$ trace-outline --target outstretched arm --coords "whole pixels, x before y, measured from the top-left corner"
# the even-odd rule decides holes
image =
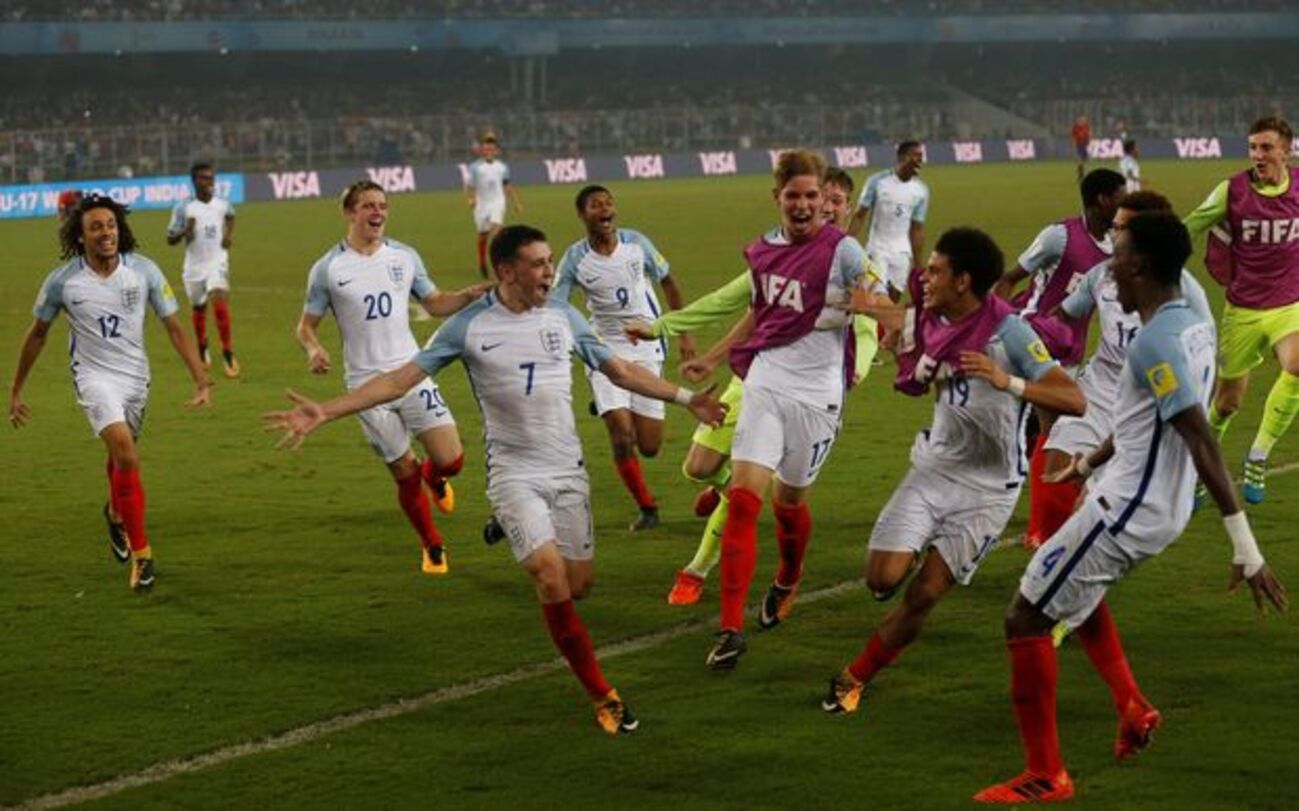
[[[1012,375],[984,353],[966,351],[960,354],[960,366],[963,373],[988,380],[997,390],[1010,391],[1030,403],[1061,415],[1082,416],[1086,407],[1086,399],[1076,383],[1062,368],[1056,366],[1048,370],[1034,382]]]
[[[25,425],[30,416],[30,411],[27,405],[22,401],[21,392],[27,377],[44,347],[51,323],[38,318],[33,321],[24,338],[11,388],[9,415],[10,422],[16,429]]]
[[[675,311],[682,310],[685,306],[684,298],[681,289],[676,283],[673,276],[665,276],[660,283],[670,310]],[[696,357],[696,347],[693,337],[686,333],[682,333],[678,342],[682,361],[688,361]]]
[[[687,408],[699,422],[715,426],[720,425],[728,408],[713,397],[715,385],[701,392],[694,392],[683,387],[679,387],[637,364],[631,363],[613,355],[599,366],[599,370],[619,387],[669,403],[674,402]]]
[[[1006,272],[998,282],[994,285],[993,293],[1003,299],[1008,301],[1014,294],[1015,289],[1019,283],[1031,275],[1028,271],[1021,266],[1017,265],[1014,268]]]
[[[195,346],[190,341],[177,316],[173,314],[161,319],[167,332],[170,342],[186,366],[195,384],[194,395],[186,403],[190,408],[209,404],[212,384],[204,367]]]
[[[731,347],[745,340],[752,333],[755,324],[753,312],[749,310],[732,328],[725,336],[702,355],[681,365],[681,374],[693,382],[698,382],[706,378],[728,357]]]
[[[278,447],[299,448],[308,434],[325,423],[401,397],[428,375],[422,368],[412,361],[394,370],[375,376],[359,387],[321,404],[291,390],[287,395],[297,405],[293,410],[263,414],[264,430],[286,432]]]
[[[443,317],[454,314],[482,296],[494,287],[494,282],[483,282],[453,292],[436,291],[424,297],[420,303],[423,309],[432,316]]]

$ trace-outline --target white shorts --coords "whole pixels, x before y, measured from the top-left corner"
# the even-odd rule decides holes
[[[884,279],[890,287],[899,292],[904,293],[908,290],[908,281],[912,264],[912,257],[907,253],[872,247],[868,245],[865,250],[866,258],[877,266],[884,275]]]
[[[1158,554],[1177,538],[1177,533],[1165,533],[1157,537],[1136,537],[1125,531],[1112,532],[1115,518],[1097,496],[1091,496],[1070,518],[1033,556],[1020,580],[1019,593],[1047,616],[1074,630],[1090,616],[1110,587],[1143,561]]]
[[[793,487],[808,487],[814,482],[831,449],[840,428],[840,416],[784,396],[765,388],[745,385],[742,398],[743,406],[736,427],[732,447],[732,460],[759,464],[774,471],[781,481]]]
[[[228,292],[230,288],[229,279],[228,263],[224,261],[209,268],[201,277],[192,279],[184,276],[183,281],[187,297],[193,307],[200,307],[206,305],[209,296],[213,290],[223,290]]]
[[[479,233],[486,233],[503,225],[505,216],[505,202],[503,200],[497,203],[475,207],[473,216],[476,228]]]
[[[1013,512],[1019,495],[1019,487],[996,492],[966,486],[940,475],[911,468],[880,513],[873,528],[868,547],[869,551],[921,553],[930,544],[942,558],[958,583],[968,585],[982,562],[994,548]]]
[[[1109,412],[1089,402],[1083,417],[1061,416],[1055,421],[1045,446],[1045,450],[1056,450],[1072,455],[1079,453],[1087,453],[1099,447],[1113,432],[1112,418]]]
[[[443,426],[455,426],[455,421],[436,384],[426,377],[422,382],[411,389],[403,397],[358,413],[363,430],[372,447],[385,463],[392,463],[406,454],[411,446],[411,435],[418,436],[428,430]]]
[[[116,379],[99,376],[89,376],[73,380],[78,403],[83,410],[96,437],[111,424],[124,422],[135,438],[141,433],[147,405],[149,386],[147,381]]]
[[[496,519],[505,532],[516,561],[521,562],[547,543],[554,542],[565,560],[586,561],[594,558],[594,540],[588,478],[584,472],[547,478],[515,479],[489,482],[487,494]]]
[[[632,392],[617,386],[604,374],[588,367],[587,374],[598,414],[602,416],[607,412],[617,409],[629,409],[634,413],[651,419],[664,420],[666,405],[663,401]],[[655,360],[629,360],[631,362],[648,370],[656,376],[662,376],[663,361]]]

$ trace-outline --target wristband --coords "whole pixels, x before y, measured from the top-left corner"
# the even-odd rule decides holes
[[[1019,398],[1024,396],[1026,385],[1025,379],[1021,377],[1011,375],[1006,388],[1006,391]]]
[[[683,406],[689,406],[693,400],[694,392],[684,387],[678,387],[674,396],[674,401]]]
[[[1224,517],[1223,521],[1233,546],[1233,564],[1243,566],[1245,577],[1249,578],[1257,574],[1264,564],[1264,559],[1259,549],[1244,512],[1240,512]]]
[[[1087,459],[1086,454],[1080,454],[1075,464],[1075,470],[1082,479],[1088,478],[1094,471],[1094,469]]]

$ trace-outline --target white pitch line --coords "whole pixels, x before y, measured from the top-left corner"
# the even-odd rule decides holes
[[[563,658],[553,660],[445,687],[413,697],[399,699],[374,707],[337,715],[264,738],[242,742],[197,755],[160,762],[141,770],[91,785],[75,787],[29,799],[16,806],[6,806],[2,809],[51,809],[105,798],[133,788],[151,785],[248,757],[290,748],[369,723],[411,714],[429,707],[456,701],[564,670],[568,665]],[[702,618],[676,624],[663,630],[610,644],[596,650],[598,658],[604,660],[653,648],[705,628],[713,622],[713,618]],[[800,595],[799,603],[806,604],[838,596],[864,587],[862,580],[852,580]]]

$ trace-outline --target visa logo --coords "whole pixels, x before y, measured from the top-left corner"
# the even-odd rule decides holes
[[[1035,142],[1030,139],[1020,139],[1006,141],[1008,156],[1010,160],[1032,160],[1036,159],[1036,153]]]
[[[661,178],[665,177],[664,165],[662,156],[658,154],[647,154],[643,155],[631,155],[623,156],[629,179],[640,179]]]
[[[372,181],[379,185],[387,193],[415,192],[417,188],[413,168],[409,166],[394,166],[388,167],[367,168],[367,173]]]
[[[706,176],[727,175],[737,174],[737,162],[735,153],[731,151],[723,151],[721,152],[708,152],[698,153],[702,171]]]
[[[982,162],[983,158],[982,151],[982,144],[977,141],[952,142],[954,158],[957,163],[975,163]]]
[[[863,168],[869,166],[867,151],[864,146],[834,147],[835,164],[842,168]]]
[[[560,159],[548,159],[544,161],[550,183],[574,183],[587,181],[587,168],[583,158],[562,158]]]
[[[1222,153],[1219,138],[1173,138],[1179,159],[1195,159],[1222,158]]]
[[[321,197],[320,184],[317,171],[302,172],[268,173],[272,186],[274,199],[299,199]]]

